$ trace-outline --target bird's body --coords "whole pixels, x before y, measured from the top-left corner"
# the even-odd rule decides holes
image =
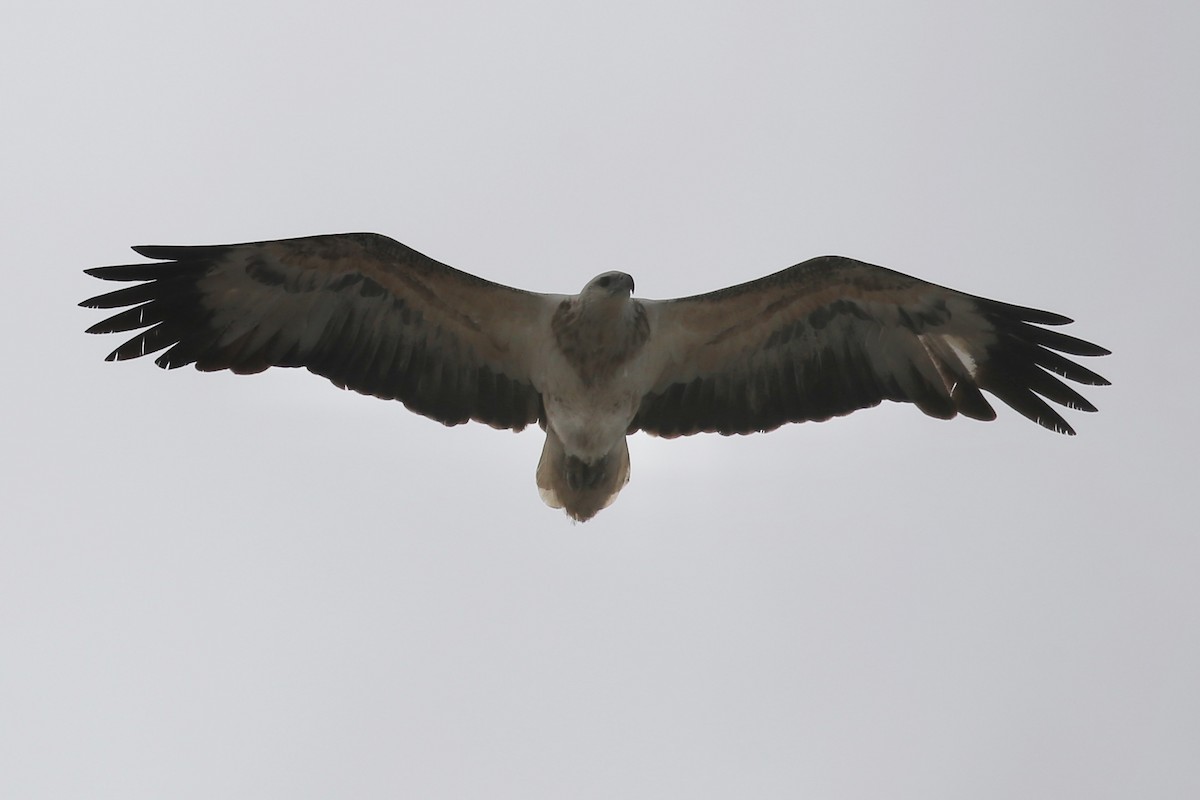
[[[552,507],[563,508],[576,519],[587,519],[611,503],[629,478],[629,456],[625,438],[643,397],[639,387],[649,358],[644,346],[650,334],[644,305],[632,299],[633,280],[625,273],[607,273],[592,280],[578,297],[561,301],[552,319],[548,337],[555,345],[545,350],[546,363],[536,372],[535,383],[541,386],[547,436],[536,478],[543,500]]]
[[[888,400],[914,403],[930,416],[995,418],[981,391],[989,391],[1033,421],[1063,433],[1074,431],[1042,398],[1079,410],[1096,409],[1054,375],[1093,385],[1108,381],[1059,354],[1101,356],[1105,349],[1043,327],[1071,321],[1058,315],[968,295],[862,262],[835,256],[817,258],[755,281],[694,297],[662,301],[633,298],[633,278],[622,272],[603,273],[575,296],[539,294],[496,284],[453,269],[378,234],[342,234],[224,246],[135,248],[141,254],[170,262],[89,269],[97,278],[144,282],[84,301],[90,308],[132,307],[88,329],[97,333],[144,329],[112,353],[110,359],[132,358],[165,349],[159,365],[255,372],[274,366],[303,366],[343,387],[404,403],[412,410],[450,425],[474,420],[517,431],[537,421],[547,432],[536,480],[544,501],[586,521],[613,501],[630,476],[626,435],[638,430],[667,437],[703,432],[744,433],[770,430],[789,421],[823,420]]]

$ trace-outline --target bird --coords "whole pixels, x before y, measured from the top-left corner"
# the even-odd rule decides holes
[[[150,262],[85,269],[95,278],[134,284],[84,300],[81,307],[122,310],[86,330],[96,334],[138,332],[106,356],[117,361],[159,353],[154,363],[169,369],[192,364],[199,370],[256,373],[271,367],[303,367],[342,388],[389,400],[450,427],[471,421],[517,432],[536,422],[546,433],[535,477],[542,500],[580,522],[611,505],[630,478],[628,436],[638,431],[667,439],[704,432],[728,435],[771,431],[786,423],[827,420],[888,401],[910,403],[932,418],[996,419],[985,392],[1047,429],[1073,436],[1074,430],[1048,401],[1075,410],[1094,412],[1097,408],[1061,379],[1098,387],[1110,381],[1065,356],[1106,356],[1110,350],[1050,328],[1072,322],[1062,315],[971,295],[844,256],[819,256],[755,280],[698,295],[664,300],[635,298],[633,277],[617,270],[599,274],[576,295],[546,294],[513,288],[455,269],[379,233],[343,233],[225,245],[132,247]]]

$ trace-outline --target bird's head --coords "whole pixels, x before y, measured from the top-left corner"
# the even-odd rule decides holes
[[[615,296],[625,298],[630,297],[634,290],[634,281],[631,275],[617,271],[610,271],[602,274],[592,279],[583,289],[582,295],[595,298]]]

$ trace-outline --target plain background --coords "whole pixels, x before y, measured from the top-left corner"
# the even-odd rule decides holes
[[[4,390],[0,571],[0,796],[13,798],[418,797],[1190,798],[1200,796],[1200,555],[1194,509],[1197,480],[1195,305],[1198,244],[1198,8],[1194,2],[484,3],[27,3],[7,14],[0,36]],[[748,280],[822,253],[843,253],[984,296],[1058,311],[1079,320],[1067,331],[1113,349],[1113,357],[1086,361],[1115,385],[1084,390],[1102,413],[1067,413],[1079,437],[1054,436],[1001,407],[996,423],[940,422],[895,405],[751,438],[632,439],[633,481],[614,506],[585,526],[541,505],[532,479],[542,437],[436,424],[296,370],[240,377],[101,360],[121,339],[83,335],[102,314],[75,305],[106,288],[81,269],[136,260],[129,244],[231,242],[354,230],[384,232],[444,262],[520,288],[569,293],[605,269],[632,272],[641,297],[681,296]]]

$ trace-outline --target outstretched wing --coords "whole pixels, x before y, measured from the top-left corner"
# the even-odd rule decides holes
[[[94,268],[85,272],[104,280],[144,282],[86,300],[80,305],[96,308],[129,308],[89,328],[91,334],[142,330],[107,356],[110,361],[134,358],[166,349],[155,362],[166,369],[194,363],[198,369],[254,373],[272,366],[304,367],[344,388],[403,402],[411,410],[450,425],[476,420],[501,428],[520,429],[540,418],[541,398],[532,376],[535,325],[546,319],[556,303],[551,298],[492,283],[443,265],[389,238],[361,232],[222,246],[135,246],[141,255],[167,262]]]
[[[914,403],[927,415],[949,419],[960,413],[979,420],[993,420],[996,414],[982,393],[986,391],[1040,425],[1067,435],[1075,432],[1045,399],[1077,410],[1094,411],[1095,407],[1054,375],[1090,385],[1105,385],[1109,381],[1061,355],[1096,356],[1108,354],[1104,348],[1040,326],[1070,323],[1064,316],[968,295],[877,266],[841,257],[826,255],[758,280],[708,294],[668,301],[646,301],[654,342],[662,350],[631,429],[669,437],[705,431],[729,434],[771,430],[787,422],[829,419],[888,400]]]

